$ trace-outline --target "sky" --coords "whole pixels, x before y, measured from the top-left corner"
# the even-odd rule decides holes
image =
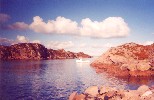
[[[84,52],[93,56],[98,56],[100,55],[111,47],[117,46],[126,43],[133,42],[145,45],[151,45],[154,41],[154,0],[0,0],[0,45],[10,45],[18,43],[40,43],[44,45],[48,48],[55,49],[64,49],[68,51],[79,52]]]

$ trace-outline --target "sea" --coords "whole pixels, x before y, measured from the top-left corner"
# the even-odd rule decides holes
[[[90,66],[90,64],[96,58],[89,58],[84,60],[90,60],[90,63],[80,63],[76,63],[76,59],[72,59],[52,60],[16,60],[4,61],[0,61],[0,100],[68,100],[69,95],[73,92],[82,93],[90,86],[95,86],[95,85],[99,87],[104,86],[108,86],[113,87],[119,89],[129,89],[133,90],[138,88],[138,87],[142,85],[146,85],[150,86],[154,85],[154,78],[152,77],[142,77],[138,78],[134,77],[115,77],[105,72],[98,72],[94,67]]]

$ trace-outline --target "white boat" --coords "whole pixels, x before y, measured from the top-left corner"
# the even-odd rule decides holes
[[[78,63],[89,63],[91,61],[87,60],[85,60],[79,59],[75,61]]]

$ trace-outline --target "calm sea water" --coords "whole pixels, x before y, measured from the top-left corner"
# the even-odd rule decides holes
[[[148,86],[154,85],[154,79],[152,78],[119,78],[111,76],[104,72],[105,73],[96,73],[95,69],[91,67],[90,67],[89,63],[77,63],[76,64],[75,59],[69,59],[65,60],[52,60],[30,61],[0,61],[0,99],[3,100],[36,100],[37,99],[42,100],[40,99],[47,100],[67,100],[69,95],[74,91],[76,91],[79,93],[83,92],[87,87],[94,85],[100,86],[103,85],[114,87],[121,89],[135,89],[139,87],[139,86],[143,84],[150,85]],[[91,61],[94,59],[88,59]]]

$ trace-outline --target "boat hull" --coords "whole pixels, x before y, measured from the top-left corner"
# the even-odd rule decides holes
[[[79,60],[76,60],[77,63],[89,63],[91,61],[87,60],[83,61]]]

